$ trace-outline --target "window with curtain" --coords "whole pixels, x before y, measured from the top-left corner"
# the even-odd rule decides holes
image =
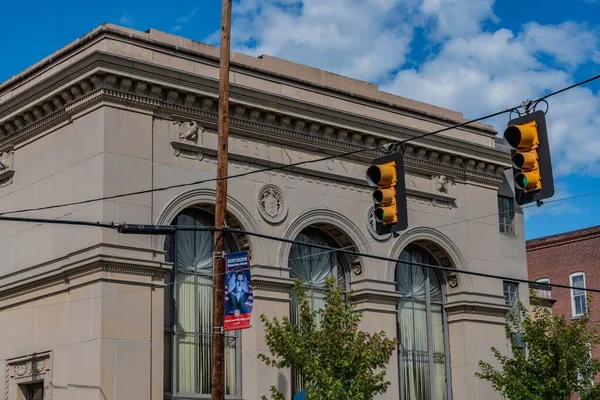
[[[581,316],[585,313],[586,309],[586,291],[584,290],[585,286],[585,277],[584,273],[575,273],[570,275],[570,285],[579,289],[571,289],[571,295],[572,313],[573,317]]]
[[[551,299],[552,297],[551,292],[551,288],[547,288],[549,289],[538,289],[537,294],[540,298]],[[543,284],[550,284],[550,279],[546,278],[542,278],[535,281],[538,283]]]
[[[401,400],[447,400],[449,396],[449,378],[448,353],[446,337],[447,321],[444,306],[444,294],[438,272],[429,268],[407,264],[411,262],[422,264],[438,265],[435,259],[424,249],[416,245],[409,245],[404,249],[396,266],[396,286],[401,296],[398,305],[399,365]]]
[[[173,263],[173,270],[167,276],[165,294],[164,381],[165,397],[175,399],[192,395],[199,398],[210,398],[211,386],[211,361],[213,254],[214,233],[205,231],[179,231],[174,235],[167,237],[165,244],[166,261]],[[225,332],[225,395],[230,398],[240,398],[240,362],[238,358],[240,350],[239,331]],[[187,210],[176,217],[172,224],[191,226],[214,226],[214,218],[211,214],[200,210]],[[225,245],[227,251],[237,251],[234,241],[227,237]]]
[[[513,234],[514,232],[513,220],[514,216],[514,202],[513,198],[504,196],[498,196],[498,207],[499,229],[501,233],[509,234]]]
[[[503,281],[503,291],[505,300],[505,304],[512,308],[518,301],[518,283],[509,281]]]
[[[336,276],[338,285],[348,291],[348,273],[349,269],[343,253],[334,252],[312,247],[293,244],[290,250],[288,265],[290,269],[290,278],[299,279],[306,288],[312,310],[320,310],[324,305],[324,289],[325,279],[330,276]],[[339,247],[330,235],[321,230],[314,228],[306,228],[294,239],[300,242],[332,247]],[[292,396],[304,388],[304,378],[292,369]],[[292,323],[298,323],[299,311],[299,305],[296,296],[292,293],[291,316]]]

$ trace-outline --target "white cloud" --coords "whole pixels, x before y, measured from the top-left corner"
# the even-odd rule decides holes
[[[594,62],[600,62],[600,53],[598,35],[600,33],[598,29],[588,28],[582,25],[571,22],[565,22],[558,25],[541,25],[536,22],[530,22],[524,26],[523,40],[527,49],[535,54],[546,54],[554,57],[557,62],[566,64],[570,66],[576,66],[590,60]]]
[[[381,89],[406,97],[461,111],[468,117],[477,117],[517,105],[521,102],[574,83],[573,73],[583,64],[593,62],[600,63],[600,26],[588,26],[569,21],[555,25],[544,25],[537,22],[526,22],[517,30],[505,29],[493,10],[494,0],[239,0],[234,5],[233,35],[232,44],[234,49],[255,55],[267,54],[380,84]],[[547,115],[555,172],[558,178],[576,170],[600,175],[600,135],[596,134],[600,121],[600,96],[586,88],[579,88],[549,99],[550,111]],[[426,46],[435,48],[439,51],[413,67],[406,64],[417,27],[427,38]],[[501,132],[508,119],[507,115],[489,121]]]
[[[418,100],[461,111],[468,117],[473,118],[518,105],[522,100],[531,99],[573,83],[572,73],[559,66],[572,68],[599,57],[600,51],[599,42],[595,35],[583,26],[570,22],[556,25],[525,24],[522,32],[517,34],[509,30],[501,28],[491,33],[483,32],[466,37],[452,38],[446,41],[438,55],[414,69],[401,69],[392,81],[382,86],[384,90]],[[555,176],[559,178],[574,172],[600,174],[600,135],[596,134],[600,121],[600,96],[585,88],[577,88],[549,99],[550,109],[547,115]],[[509,117],[505,115],[489,121],[501,133]]]
[[[433,38],[440,39],[446,37],[459,37],[470,36],[480,32],[482,23],[488,20],[498,23],[499,19],[493,12],[492,7],[495,0],[423,0],[420,9],[424,17],[433,19]]]
[[[130,15],[125,11],[124,11],[123,15],[120,17],[119,22],[122,25],[134,26],[134,20],[132,16]]]
[[[194,8],[190,13],[177,19],[176,24],[172,29],[173,31],[177,32],[182,30],[185,25],[186,24],[195,17],[198,8]]]
[[[234,8],[234,19],[232,37],[232,45],[236,50],[255,55],[268,54],[361,79],[374,81],[381,78],[404,63],[412,37],[412,26],[409,22],[410,13],[399,12],[406,10],[407,1],[395,0],[328,0],[280,1],[272,0],[241,0]]]

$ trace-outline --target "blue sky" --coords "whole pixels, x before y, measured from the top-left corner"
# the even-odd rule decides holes
[[[382,89],[407,97],[458,110],[471,119],[518,104],[523,100],[538,96],[600,72],[600,0],[530,0],[526,2],[478,0],[234,0],[233,48],[253,55],[269,54],[377,83]],[[104,22],[110,22],[142,30],[154,28],[217,45],[221,2],[212,0],[167,2],[118,1],[106,0],[102,4],[67,1],[51,3],[33,0],[23,7],[23,3],[5,0],[0,8],[0,37],[4,38],[0,51],[0,81],[3,81]],[[589,85],[552,98],[547,115],[557,190],[554,199],[567,198],[600,191],[600,80]],[[549,204],[526,211],[526,238],[532,238],[600,224],[600,216],[596,205],[600,203],[600,194]],[[503,116],[490,121],[499,130],[506,125],[507,117]]]

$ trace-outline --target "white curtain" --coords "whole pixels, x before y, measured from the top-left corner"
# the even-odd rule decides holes
[[[173,244],[168,239],[166,244],[167,258],[175,261],[176,277],[177,359],[176,371],[177,377],[176,393],[201,394],[210,394],[211,382],[211,345],[212,323],[212,282],[213,233],[206,231],[178,231],[175,235]],[[236,362],[237,332],[227,332],[226,339],[225,365],[226,395],[236,395]],[[176,220],[176,224],[190,226],[212,226],[213,222],[211,216],[200,213],[190,215],[181,213]]]
[[[346,282],[345,270],[341,264],[341,259],[336,252],[328,251],[323,249],[295,244],[292,244],[288,260],[288,266],[291,270],[289,275],[294,279],[298,279],[306,286],[312,310],[319,311],[325,304],[324,283],[326,278],[337,272],[337,285],[346,288]],[[300,233],[295,239],[297,241],[331,247],[337,247],[336,243],[323,232],[313,229],[307,229]],[[292,396],[304,388],[304,378],[292,368],[293,379]],[[291,319],[292,323],[299,323],[299,305],[296,293],[292,294]]]
[[[399,262],[396,267],[396,277],[397,289],[401,295],[398,307],[398,319],[401,351],[400,358],[404,397],[406,400],[443,400],[447,399],[446,384],[445,345],[442,303],[442,289],[439,278],[435,271],[424,267],[412,265],[406,262],[437,265],[436,261],[422,249],[416,246],[410,246],[402,252]],[[433,359],[433,365],[430,365],[430,354]],[[430,374],[433,368],[433,383]],[[435,399],[432,396],[434,392],[433,387],[435,387]],[[431,337],[428,331],[431,327]]]

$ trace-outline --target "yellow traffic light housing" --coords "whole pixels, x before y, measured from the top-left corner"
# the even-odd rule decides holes
[[[372,197],[374,204],[374,217],[378,234],[385,234],[402,230],[407,228],[406,192],[405,187],[403,154],[392,154],[373,161],[372,165],[367,170],[366,176],[368,184],[376,189],[372,192]]]
[[[512,148],[513,176],[517,203],[521,205],[553,196],[554,188],[549,146],[547,138],[545,115],[541,110],[510,121],[504,133],[505,140]]]
[[[512,157],[514,168],[520,170],[514,177],[515,183],[523,192],[527,193],[540,190],[542,186],[540,175],[537,150],[539,147],[539,140],[536,121],[531,121],[526,123],[518,125],[512,125],[507,128],[504,135],[506,140],[515,151]]]

